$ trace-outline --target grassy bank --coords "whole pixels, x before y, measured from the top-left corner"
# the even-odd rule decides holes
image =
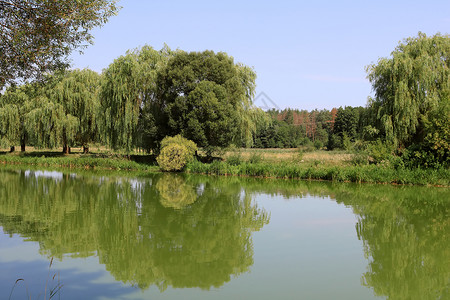
[[[113,170],[125,170],[148,171],[159,171],[158,167],[151,163],[152,159],[148,159],[144,156],[105,155],[91,154],[78,154],[64,155],[54,152],[47,152],[43,153],[33,152],[28,153],[6,154],[0,155],[0,164],[17,165],[27,165],[47,167],[68,168],[98,169]]]
[[[355,165],[355,155],[350,153],[335,151],[315,151],[307,152],[297,149],[240,149],[224,153],[221,159],[209,164],[193,161],[187,165],[185,172],[202,174],[232,176],[247,176],[271,178],[281,178],[315,180],[324,180],[338,182],[430,185],[450,187],[450,169],[416,169],[396,168],[389,164],[381,165],[368,164],[360,165]],[[83,154],[79,151],[69,155],[64,155],[59,151],[49,151],[45,152],[33,151],[23,153],[19,152],[12,153],[0,152],[0,164],[15,165],[26,165],[57,168],[77,168],[93,170],[123,170],[151,172],[159,172],[154,156],[137,154],[132,155],[114,154],[102,152],[87,154]]]
[[[217,161],[210,164],[206,164],[196,161],[187,165],[186,172],[191,173],[207,174],[231,176],[253,176],[275,178],[306,179],[307,180],[324,180],[340,182],[374,183],[397,184],[431,185],[442,186],[450,186],[450,170],[446,169],[435,170],[431,169],[399,169],[374,165],[362,165],[358,166],[346,165],[329,165],[317,163],[292,163],[286,162],[274,163],[260,162],[256,163],[244,162],[236,164],[231,164],[225,161]]]

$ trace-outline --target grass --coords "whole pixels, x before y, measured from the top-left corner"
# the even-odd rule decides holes
[[[311,151],[306,148],[298,149],[236,149],[224,153],[223,158],[218,158],[211,163],[202,163],[198,161],[194,161],[188,164],[185,170],[188,173],[193,173],[230,176],[249,176],[271,178],[284,178],[314,180],[323,180],[339,182],[398,184],[429,185],[450,187],[450,169],[414,169],[396,168],[388,164],[377,165],[371,164],[357,164],[364,161],[356,154],[343,151]],[[112,153],[104,148],[89,154],[82,154],[82,149],[74,149],[70,155],[63,155],[60,151],[44,150],[36,150],[23,153],[19,152],[12,153],[0,152],[0,164],[13,164],[65,168],[79,168],[91,170],[122,170],[152,172],[158,172],[159,168],[156,164],[154,156],[135,153],[131,155],[118,153]]]
[[[328,151],[320,150],[312,151],[308,148],[293,148],[291,149],[240,149],[226,152],[223,157],[226,161],[231,156],[239,155],[243,161],[248,161],[253,156],[258,154],[261,158],[261,162],[274,163],[287,162],[291,162],[294,160],[298,160],[299,153],[303,153],[300,162],[302,159],[305,163],[319,161],[323,164],[334,165],[342,165],[351,160],[354,154],[343,151]]]
[[[396,169],[389,167],[382,167],[375,165],[351,166],[353,165],[329,165],[317,163],[291,163],[287,162],[271,163],[266,162],[256,163],[243,162],[239,164],[230,164],[225,161],[216,161],[210,164],[206,164],[196,161],[188,165],[186,171],[190,173],[231,176],[254,176],[268,178],[281,178],[315,180],[325,180],[337,182],[373,183],[396,184],[430,185],[441,186],[450,186],[450,170],[444,169],[435,170],[431,169]]]
[[[77,152],[73,152],[69,155],[65,155],[60,151],[44,150],[46,151],[36,150],[35,151],[19,152],[10,153],[4,152],[0,152],[0,164],[35,165],[33,166],[54,167],[72,168],[95,169],[120,170],[151,171],[156,171],[159,169],[155,164],[155,159],[153,155],[132,154],[134,155],[114,154],[107,152],[103,152],[86,154],[82,154],[82,151]]]
[[[399,184],[450,186],[450,169],[414,169],[396,168],[388,164],[377,165],[368,163],[367,156],[364,160],[360,154],[342,151],[325,151],[321,150],[311,151],[307,148],[297,149],[238,149],[225,153],[223,161],[216,161],[211,164],[204,164],[197,161],[190,163],[185,170],[190,173],[231,176],[252,176],[270,178],[284,178],[314,180],[324,180],[336,182]]]

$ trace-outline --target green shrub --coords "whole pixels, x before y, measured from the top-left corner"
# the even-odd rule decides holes
[[[303,149],[299,148],[297,148],[295,152],[292,155],[292,161],[296,163],[304,162],[303,161],[304,153]]]
[[[353,144],[350,138],[347,133],[344,132],[342,138],[342,146],[344,150],[352,150],[353,148]]]
[[[391,157],[393,152],[393,148],[392,146],[382,142],[381,140],[378,140],[374,142],[368,147],[368,151],[369,155],[374,163],[377,164],[381,163],[381,162],[389,160]]]
[[[157,156],[157,161],[162,171],[181,171],[185,166],[191,159],[193,157],[189,154],[191,153],[185,145],[173,144],[169,144],[162,149],[158,157]]]
[[[172,144],[175,144],[185,146],[187,150],[190,157],[193,157],[196,153],[198,149],[196,143],[181,136],[181,135],[177,135],[173,137],[166,136],[161,142],[160,150],[161,148],[161,150],[166,147]]]
[[[257,153],[252,153],[248,160],[249,163],[254,164],[260,163],[262,160],[262,155]]]
[[[319,150],[323,148],[324,146],[323,142],[319,140],[317,140],[314,142],[314,146],[316,150]]]
[[[328,150],[342,149],[343,148],[342,139],[338,134],[330,134],[329,137],[327,147]]]
[[[173,137],[166,137],[162,140],[161,145],[161,150],[159,155],[157,159],[158,164],[163,171],[179,171],[183,170],[187,163],[192,161],[197,150],[197,146],[194,142],[189,140],[185,138],[180,135],[177,135]]]
[[[369,162],[369,158],[367,154],[362,152],[357,152],[359,153],[354,154],[351,159],[350,162],[351,164],[356,166],[361,165],[367,165]]]
[[[405,166],[411,168],[432,168],[436,169],[441,168],[448,168],[450,165],[450,156],[445,157],[441,157],[432,149],[428,149],[425,147],[413,145],[403,151],[401,158],[403,161]]]
[[[242,160],[241,153],[239,152],[231,154],[227,157],[226,161],[229,165],[236,166],[241,164],[242,162]]]

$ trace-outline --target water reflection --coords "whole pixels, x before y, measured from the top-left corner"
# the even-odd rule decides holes
[[[356,189],[351,193],[338,193],[337,198],[339,202],[352,206],[359,219],[356,228],[358,236],[364,243],[364,251],[369,260],[367,271],[362,277],[363,284],[373,289],[376,295],[386,296],[390,299],[450,299],[450,220],[449,216],[450,196],[448,190],[442,189],[407,188],[383,188],[373,186],[363,189]]]
[[[260,229],[270,221],[266,211],[259,209],[250,194],[242,193],[238,185],[233,187],[217,186],[179,175],[157,175],[141,180],[124,178],[92,177],[77,177],[61,174],[63,180],[54,180],[55,176],[30,176],[29,172],[20,171],[0,172],[0,224],[6,233],[13,234],[17,233],[30,240],[39,242],[41,254],[61,259],[65,256],[82,257],[97,255],[100,261],[116,279],[145,289],[154,284],[164,291],[168,287],[198,287],[204,289],[221,286],[232,277],[248,271],[253,262],[252,232]]]
[[[197,195],[194,186],[188,184],[182,176],[174,174],[164,174],[156,184],[156,188],[160,196],[160,201],[163,206],[169,208],[181,209],[193,203],[197,200]]]
[[[340,184],[307,182],[296,183],[292,181],[276,181],[276,185],[250,180],[246,189],[265,193],[282,195],[287,199],[293,199],[307,195],[313,195],[317,197],[330,197],[340,203],[352,208],[358,219],[355,229],[358,239],[363,241],[364,253],[368,261],[367,271],[363,274],[361,280],[363,285],[374,290],[374,295],[391,299],[431,299],[450,299],[450,189],[444,188],[402,186]]]
[[[26,171],[0,171],[0,224],[7,233],[20,234],[30,240],[39,242],[41,254],[61,258],[68,256],[79,257],[98,256],[100,261],[116,279],[146,289],[154,284],[163,290],[170,286],[178,288],[193,287],[208,289],[221,286],[231,278],[248,271],[253,264],[253,249],[252,232],[259,230],[269,223],[269,213],[258,207],[255,200],[262,195],[281,195],[288,201],[296,201],[305,196],[329,198],[352,209],[358,220],[353,235],[362,241],[364,253],[368,261],[366,273],[361,274],[362,284],[373,290],[375,295],[391,299],[449,299],[450,257],[449,237],[450,233],[450,190],[442,188],[402,187],[371,185],[338,184],[243,178],[220,178],[164,174],[148,175],[144,178],[126,177],[54,174],[50,176],[36,176]],[[329,255],[333,257],[333,249],[328,249]]]

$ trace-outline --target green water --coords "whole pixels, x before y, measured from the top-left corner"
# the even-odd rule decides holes
[[[122,173],[69,173],[53,171],[25,170],[3,167],[0,171],[0,299],[7,299],[13,290],[12,299],[44,299],[44,293],[61,284],[62,288],[53,299],[359,299],[450,299],[450,190],[441,188],[407,187],[319,183],[315,182],[214,177],[161,174],[149,175]]]

